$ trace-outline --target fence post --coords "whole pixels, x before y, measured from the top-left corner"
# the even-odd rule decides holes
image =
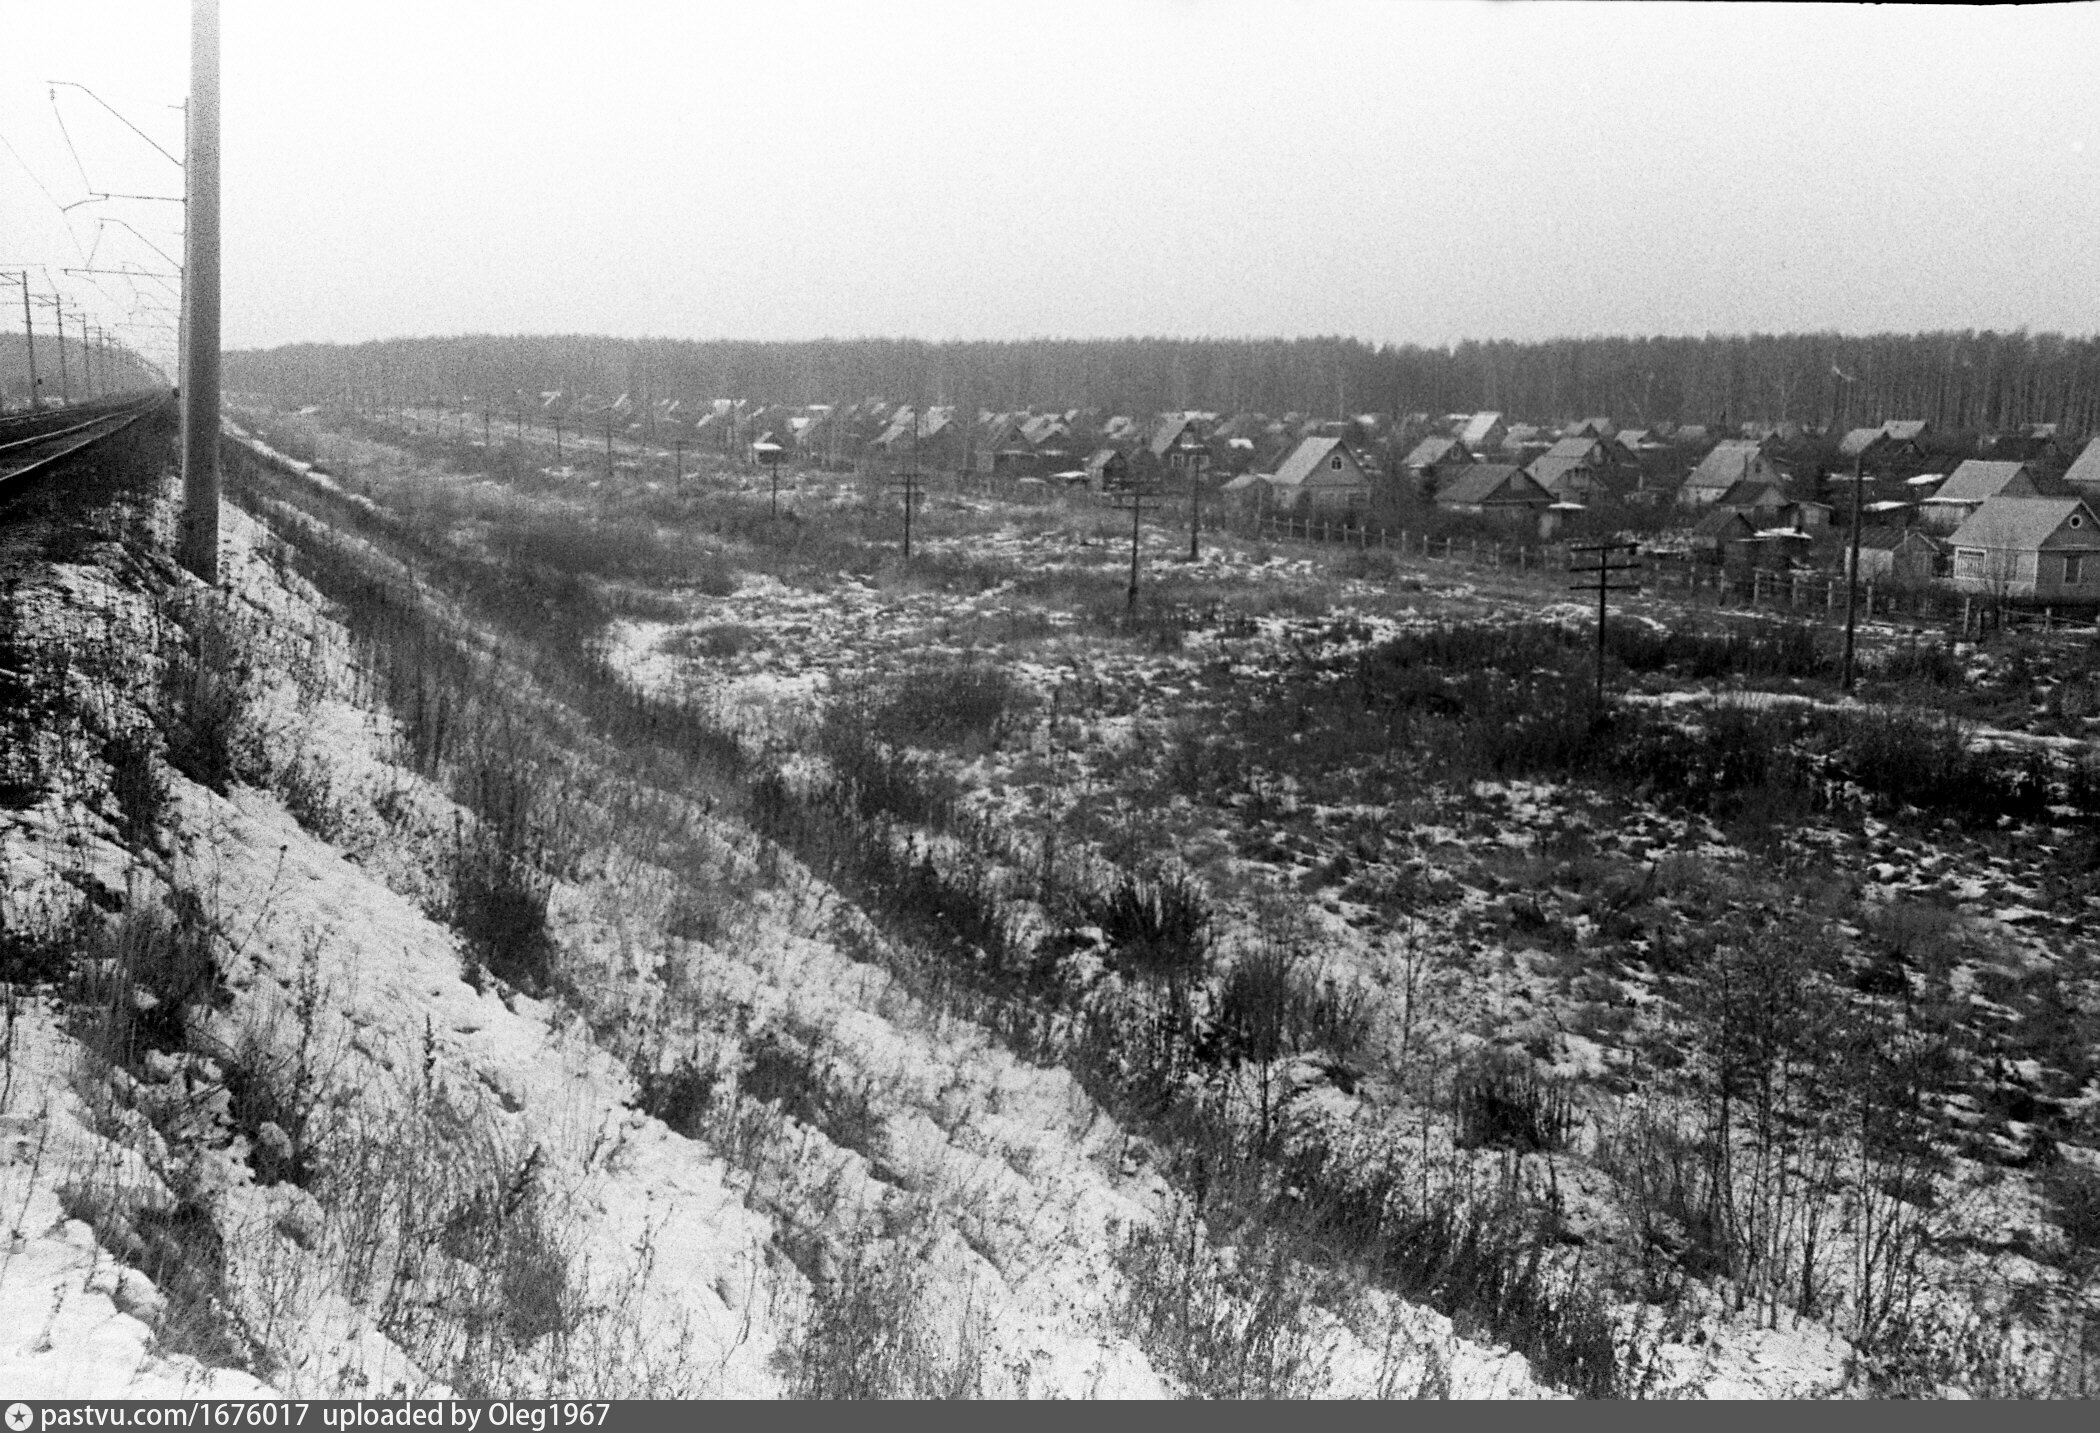
[[[1873,584],[1871,580],[1865,584],[1864,597],[1864,610],[1866,615],[1871,618],[1875,610],[1875,601]]]

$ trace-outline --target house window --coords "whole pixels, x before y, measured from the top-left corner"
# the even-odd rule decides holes
[[[2063,586],[2079,586],[2083,581],[2082,554],[2065,554],[2063,558]]]
[[[1335,471],[1341,471],[1343,466],[1343,459],[1338,455],[1330,457],[1330,470]]]

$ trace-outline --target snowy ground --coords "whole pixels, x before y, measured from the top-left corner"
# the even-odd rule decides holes
[[[73,662],[49,790],[0,818],[0,907],[8,931],[59,929],[83,905],[130,913],[192,904],[210,930],[227,985],[187,1050],[112,1076],[86,1057],[67,989],[24,984],[10,1006],[0,1194],[17,1211],[1,1273],[0,1366],[37,1393],[482,1391],[766,1397],[837,1384],[843,1348],[878,1348],[891,1387],[1000,1396],[1140,1397],[1184,1391],[1147,1353],[1133,1323],[1142,1231],[1185,1228],[1169,1152],[1108,1114],[1064,1068],[1038,1066],[891,973],[908,967],[875,921],[700,790],[676,790],[586,738],[536,756],[540,797],[563,823],[547,911],[564,983],[538,1000],[468,970],[447,913],[447,860],[474,816],[406,763],[399,728],[334,612],[258,522],[229,505],[229,618],[254,653],[246,778],[218,794],[168,768],[162,835],[128,831],[106,738],[150,721],[154,662]],[[1397,1147],[1440,1169],[1549,1191],[1574,1261],[1645,1258],[1600,1155],[1635,1110],[1669,1111],[1649,1059],[1676,1031],[1656,977],[1631,957],[1582,966],[1618,913],[1599,897],[1640,882],[1663,928],[1723,892],[1759,891],[1756,861],[1711,822],[1536,781],[1480,782],[1390,807],[1348,788],[1200,749],[1255,692],[1285,703],[1295,673],[1439,621],[1584,616],[1440,570],[1369,581],[1335,555],[1221,542],[1191,565],[1171,534],[1151,534],[1142,580],[1202,594],[1187,622],[1127,632],[1088,602],[1119,594],[1129,552],[1099,525],[957,496],[921,542],[933,569],[990,573],[960,586],[889,566],[812,575],[756,555],[724,596],[688,591],[611,623],[604,654],[636,689],[685,697],[797,779],[823,780],[810,741],[834,695],[968,660],[996,662],[1025,697],[1021,719],[992,742],[921,753],[954,781],[990,859],[1010,876],[1055,838],[1060,862],[1109,871],[1141,849],[1169,850],[1211,891],[1224,959],[1288,936],[1376,1017],[1364,1067],[1340,1076],[1306,1059],[1281,1070],[1293,1130],[1372,1166]],[[1855,833],[1803,832],[1869,911],[1900,901],[1945,907],[1980,1011],[2010,979],[2091,959],[2081,920],[2044,896],[2044,856],[2005,841],[1931,836],[1866,820]],[[1372,1285],[1326,1282],[1290,1314],[1287,1394],[1538,1396],[1527,1363]],[[1695,1285],[1667,1313],[1622,1300],[1621,1335],[1641,1347],[1645,1394],[1805,1397],[1863,1386],[1840,1319],[1804,1320]],[[1940,1180],[1925,1274],[1951,1324],[2055,1286],[2027,1131],[1993,1100]],[[1488,1050],[1518,1050],[1577,1093],[1579,1139],[1558,1155],[1459,1148],[1412,1090],[1439,1067]],[[152,653],[169,615],[198,599],[166,562],[120,563],[108,552],[39,577],[18,603],[33,648]],[[378,515],[389,492],[471,518],[493,491],[364,439],[342,439],[307,482],[328,501]],[[285,1134],[229,1104],[233,1064],[196,1050],[265,1051],[300,1077],[321,1173],[296,1184],[264,1177]],[[157,1290],[150,1242],[205,1209],[218,1246],[211,1299]],[[478,638],[535,741],[575,727],[503,639]],[[1235,1284],[1231,1250],[1185,1277],[1192,1306]],[[394,555],[352,539],[359,562],[413,582]],[[1645,699],[1694,711],[1716,693],[1678,688]],[[2000,1085],[2039,1089],[2047,1072],[2012,1061]],[[306,520],[284,508],[270,520],[296,541]],[[844,485],[799,500],[851,505]],[[666,1104],[672,1075],[699,1093]]]
[[[553,889],[553,929],[578,984],[620,990],[735,1083],[740,1044],[766,1034],[801,1041],[828,1089],[859,1091],[854,1148],[776,1108],[736,1096],[696,1139],[637,1111],[629,1026],[599,1031],[575,1008],[464,980],[457,936],[434,918],[434,869],[460,816],[447,794],[396,764],[388,720],[365,708],[348,644],[312,591],[286,573],[256,524],[227,507],[229,603],[262,656],[246,720],[257,768],[327,793],[334,845],[304,830],[277,794],[243,783],[219,795],[166,768],[165,834],[140,850],[123,844],[110,773],[85,729],[145,721],[149,666],[75,675],[73,760],[39,802],[0,825],[0,893],[10,930],[53,929],[87,901],[133,913],[196,896],[228,988],[203,1024],[218,1044],[310,1056],[320,1142],[364,1184],[259,1182],[254,1144],[284,1138],[275,1124],[250,1137],[229,1116],[223,1071],[202,1055],[152,1056],[142,1080],[97,1071],[72,1032],[62,990],[23,992],[10,1007],[2,1196],[14,1212],[0,1283],[14,1317],[0,1322],[0,1367],[24,1396],[444,1392],[455,1368],[503,1381],[504,1391],[777,1397],[820,1312],[811,1290],[846,1285],[863,1263],[910,1272],[906,1305],[882,1313],[922,1322],[933,1362],[990,1396],[1147,1397],[1172,1390],[1118,1327],[1118,1241],[1162,1216],[1169,1193],[1132,1142],[1061,1072],[1022,1065],[981,1032],[941,1018],[836,941],[854,923],[807,873],[774,870],[722,929],[688,940],[662,934],[681,879],[608,843]],[[568,1327],[477,1358],[461,1306],[488,1283],[466,1252],[437,1247],[404,1283],[375,1287],[369,1271],[418,1235],[406,1192],[527,1187],[562,1265]],[[1325,1392],[1392,1392],[1440,1367],[1461,1397],[1534,1393],[1522,1361],[1454,1337],[1442,1316],[1386,1302],[1374,1328],[1331,1320],[1309,1333]],[[223,1287],[189,1316],[219,1324],[244,1373],[168,1323],[165,1298],[82,1218],[118,1210],[117,1228],[150,1229],[155,1208],[206,1207],[222,1254]],[[164,564],[117,582],[89,563],[59,568],[25,605],[33,640],[99,627],[115,645],[151,651],[153,623],[187,581]],[[685,829],[731,869],[755,860],[748,835],[687,810]]]

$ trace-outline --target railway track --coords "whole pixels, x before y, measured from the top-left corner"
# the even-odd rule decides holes
[[[0,427],[0,500],[16,494],[33,479],[87,449],[118,434],[173,401],[169,393],[156,392],[143,399],[136,398],[95,410],[67,410],[63,420],[40,414],[43,421],[26,423],[37,431],[21,434],[22,419]]]

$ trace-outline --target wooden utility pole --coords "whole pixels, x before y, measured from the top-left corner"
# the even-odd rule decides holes
[[[62,403],[70,406],[70,372],[67,358],[62,296],[55,295],[47,300],[38,300],[49,304],[54,309],[54,329],[56,334],[60,369]]]
[[[192,0],[191,86],[187,117],[184,290],[186,319],[181,392],[185,508],[180,541],[180,559],[187,568],[206,583],[216,585],[219,577],[220,245],[220,73],[218,0]]]
[[[30,404],[32,412],[39,411],[41,407],[40,385],[36,370],[35,345],[29,282],[27,271],[19,271],[19,281],[22,288],[26,346],[30,384]]]
[[[785,452],[781,445],[768,442],[761,442],[753,445],[753,451],[762,455],[761,459],[770,470],[770,494],[769,517],[777,521],[780,464]]]
[[[1190,523],[1189,562],[1199,561],[1200,507],[1202,473],[1210,452],[1198,435],[1185,442],[1183,454],[1190,484]]]
[[[893,486],[902,492],[904,506],[904,529],[902,555],[905,560],[910,560],[914,510],[925,495],[918,471],[918,436],[919,410],[915,407],[913,419],[912,452],[909,469]]]
[[[674,455],[674,479],[673,490],[675,494],[682,486],[682,440],[674,439],[673,445]]]
[[[1863,471],[1864,452],[1855,455],[1847,577],[1846,620],[1841,679],[1841,689],[1848,693],[1852,690],[1855,672],[1855,643],[1857,612],[1859,558],[1861,542]]]
[[[83,380],[86,399],[91,400],[97,396],[95,386],[93,360],[93,345],[87,320],[84,311],[78,313],[83,344]]]
[[[1135,613],[1139,592],[1140,558],[1142,536],[1141,523],[1144,513],[1158,510],[1161,501],[1157,484],[1141,480],[1132,466],[1127,486],[1112,496],[1112,504],[1119,508],[1127,507],[1131,514],[1129,581],[1127,591],[1127,610]]]
[[[1617,576],[1641,570],[1637,558],[1630,560],[1615,559],[1614,553],[1637,553],[1639,544],[1632,542],[1603,542],[1570,547],[1570,553],[1591,553],[1596,555],[1593,565],[1570,565],[1570,573],[1594,578],[1593,582],[1571,583],[1571,590],[1595,593],[1597,600],[1597,638],[1595,684],[1595,700],[1601,709],[1604,696],[1604,678],[1607,649],[1608,596],[1612,593],[1632,593],[1640,591],[1639,583],[1621,583],[1614,580]]]

